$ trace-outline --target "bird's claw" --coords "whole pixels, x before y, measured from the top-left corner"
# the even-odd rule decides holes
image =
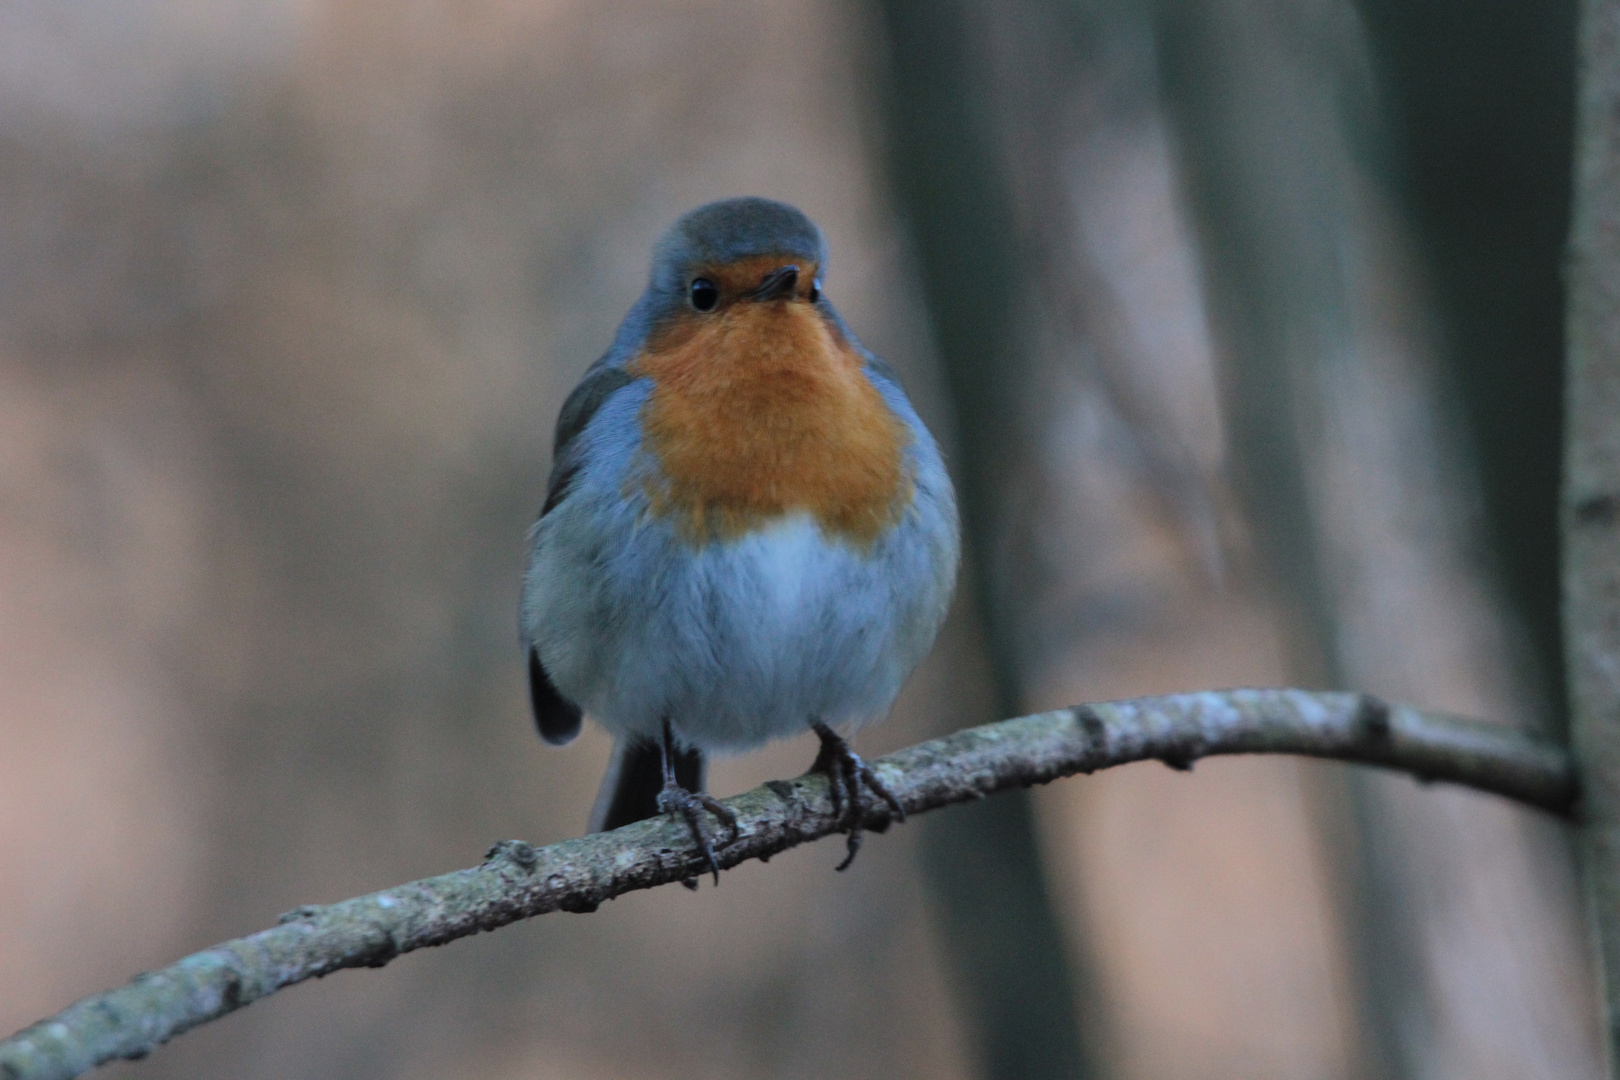
[[[740,835],[738,819],[734,811],[707,793],[689,791],[677,785],[669,784],[658,795],[658,806],[661,812],[682,817],[688,825],[709,869],[713,873],[715,884],[719,884],[719,867],[714,845],[702,824],[702,811],[706,810],[726,825],[730,835],[722,846],[736,841]],[[689,888],[696,888],[696,879],[686,879],[683,883]]]
[[[894,820],[904,822],[905,812],[899,801],[868,765],[854,752],[847,741],[824,723],[817,721],[810,725],[821,740],[821,750],[811,770],[828,774],[835,815],[847,829],[846,856],[836,869],[842,871],[852,864],[862,845],[864,813],[862,802],[862,785],[869,789],[887,805]]]

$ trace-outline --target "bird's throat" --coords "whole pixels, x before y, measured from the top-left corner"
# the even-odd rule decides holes
[[[867,547],[895,524],[911,493],[903,455],[911,435],[863,373],[864,361],[814,305],[798,302],[741,303],[713,317],[683,317],[655,336],[630,368],[655,384],[640,416],[649,465],[630,481],[645,488],[654,515],[673,519],[684,538],[696,545],[735,538],[796,512],[810,513],[828,536]]]

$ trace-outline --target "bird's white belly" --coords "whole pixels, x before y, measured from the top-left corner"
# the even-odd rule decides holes
[[[806,515],[793,515],[735,540],[670,551],[646,561],[650,573],[638,598],[626,598],[638,610],[606,646],[615,652],[602,667],[605,676],[584,704],[605,726],[619,734],[653,735],[666,715],[682,739],[708,749],[744,749],[803,730],[816,718],[836,725],[867,720],[888,708],[911,664],[902,660],[911,650],[895,647],[903,616],[889,559],[825,537],[817,524]]]
[[[759,584],[757,608],[753,614],[762,632],[768,635],[774,632],[791,637],[805,619],[807,609],[818,603],[816,584],[827,576],[824,562],[838,559],[840,553],[830,549],[813,524],[801,517],[778,524],[761,532],[758,544],[743,546],[737,554],[739,577],[756,579]]]

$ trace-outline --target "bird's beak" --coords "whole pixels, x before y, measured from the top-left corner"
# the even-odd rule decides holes
[[[791,264],[779,268],[767,275],[758,287],[749,294],[750,299],[762,302],[791,297],[796,289],[799,272],[799,267]]]

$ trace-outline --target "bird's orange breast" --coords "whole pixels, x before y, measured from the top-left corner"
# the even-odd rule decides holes
[[[912,492],[903,457],[911,435],[863,373],[864,361],[812,304],[798,302],[745,302],[708,316],[684,315],[655,335],[630,369],[654,382],[641,414],[645,447],[659,465],[631,481],[645,486],[654,515],[672,517],[683,535],[694,544],[740,536],[790,512],[809,512],[827,534],[866,547],[897,522]]]

